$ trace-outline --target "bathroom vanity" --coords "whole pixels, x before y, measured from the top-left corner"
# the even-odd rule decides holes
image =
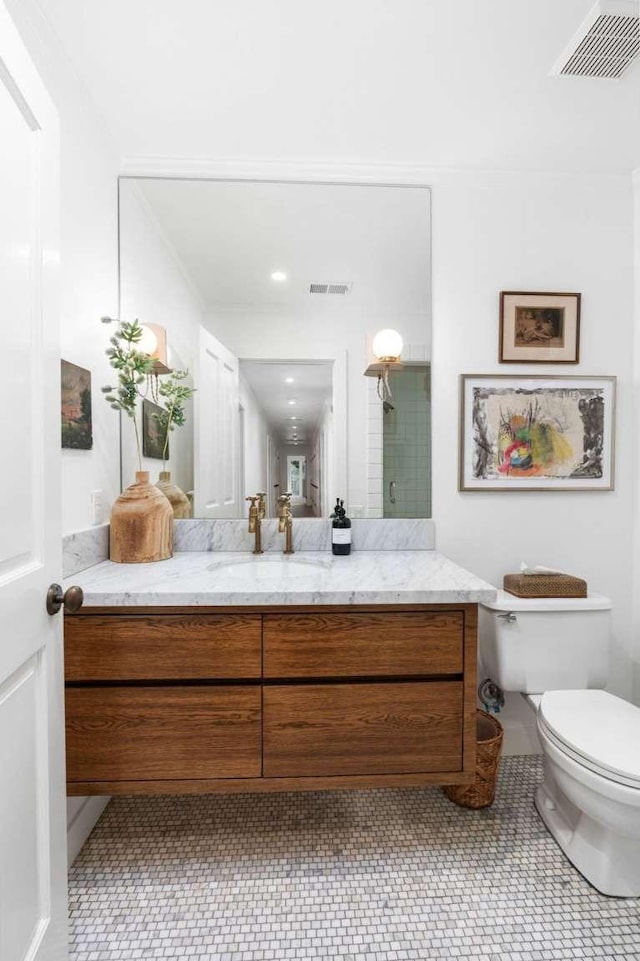
[[[161,564],[124,566],[104,562],[78,578],[86,594],[82,611],[65,617],[65,646],[68,794],[234,792],[467,783],[475,774],[476,651],[477,602],[496,597],[492,588],[431,550],[399,552],[359,552],[342,559],[312,553],[254,559],[248,554],[183,553]]]

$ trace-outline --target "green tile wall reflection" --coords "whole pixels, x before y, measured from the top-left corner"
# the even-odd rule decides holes
[[[383,416],[383,517],[431,517],[431,398],[430,367],[426,365],[413,365],[390,374],[389,381],[392,394],[390,402],[392,406]]]

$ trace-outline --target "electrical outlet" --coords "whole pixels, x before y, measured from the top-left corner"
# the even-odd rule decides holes
[[[91,492],[90,498],[91,508],[91,523],[94,525],[98,525],[103,523],[104,515],[104,496],[102,490],[96,490]]]

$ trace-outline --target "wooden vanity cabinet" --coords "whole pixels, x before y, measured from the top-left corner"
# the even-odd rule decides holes
[[[476,604],[413,607],[214,609],[87,609],[65,618],[66,727],[68,793],[79,794],[232,792],[467,783],[475,777],[476,643]]]

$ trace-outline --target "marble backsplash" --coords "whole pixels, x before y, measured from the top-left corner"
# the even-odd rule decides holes
[[[432,519],[352,519],[352,550],[367,551],[435,550],[435,531]],[[174,535],[174,552],[199,551],[253,551],[255,536],[247,532],[247,520],[229,519],[205,520],[175,520]],[[63,577],[70,577],[109,558],[109,524],[104,524],[63,536]],[[331,521],[326,519],[302,518],[293,520],[293,549],[300,551],[331,551]],[[284,546],[284,535],[278,532],[278,519],[265,519],[262,523],[262,544],[264,552],[281,552]]]
[[[103,524],[68,534],[63,536],[63,574],[65,578],[70,577],[109,558],[109,524]]]
[[[435,533],[433,520],[421,518],[417,519],[352,519],[352,549],[371,551],[396,550],[435,550]],[[252,551],[254,546],[254,535],[247,532],[247,520],[200,520],[176,520],[174,531],[174,551]],[[326,519],[300,518],[293,521],[293,542],[295,551],[331,551],[331,521]],[[284,546],[284,534],[278,533],[278,520],[269,518],[262,521],[262,547],[265,552],[281,552]]]

